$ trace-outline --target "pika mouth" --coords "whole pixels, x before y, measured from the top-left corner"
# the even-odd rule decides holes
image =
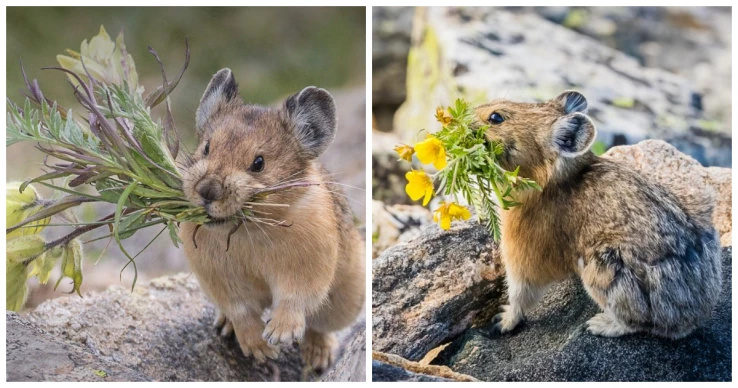
[[[220,226],[228,224],[233,224],[235,221],[234,217],[218,218],[210,216],[210,220],[209,221],[205,223],[205,225],[210,226]]]

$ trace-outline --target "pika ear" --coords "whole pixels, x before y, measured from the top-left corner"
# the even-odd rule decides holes
[[[238,94],[238,86],[232,72],[229,68],[224,68],[219,71],[213,76],[201,98],[196,114],[196,130],[199,137],[204,131],[206,123],[213,117],[213,115],[226,106],[234,102]]]
[[[310,86],[288,98],[284,103],[284,108],[292,123],[295,136],[308,156],[315,158],[324,152],[333,141],[336,131],[336,108],[332,96],[326,90]]]
[[[596,137],[596,129],[591,119],[583,113],[576,112],[576,113],[561,117],[554,123],[552,139],[554,148],[564,157],[575,157],[583,154],[588,151],[594,142]]]
[[[559,95],[553,100],[558,104],[559,104],[566,114],[575,113],[575,112],[586,113],[588,105],[586,98],[580,93],[576,91],[572,90],[567,90]]]

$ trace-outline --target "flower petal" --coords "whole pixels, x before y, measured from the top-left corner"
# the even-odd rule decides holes
[[[415,148],[417,156],[421,163],[426,164],[432,164],[434,161],[436,152],[432,144],[430,143],[431,139],[428,139],[423,141],[416,144]]]
[[[426,186],[425,191],[425,197],[423,202],[423,206],[426,206],[429,202],[431,198],[433,195],[434,188],[431,183],[431,185],[430,186]]]
[[[447,163],[445,150],[442,146],[438,149],[437,153],[436,158],[433,164],[434,166],[437,170],[441,170],[446,167]]]
[[[451,217],[447,216],[443,217],[441,219],[440,227],[445,230],[446,230],[450,229],[451,219]]]
[[[418,200],[424,196],[425,191],[423,187],[419,186],[418,185],[411,182],[406,185],[405,191],[411,199],[415,201]]]

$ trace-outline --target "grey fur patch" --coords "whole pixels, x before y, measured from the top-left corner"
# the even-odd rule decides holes
[[[336,117],[336,108],[332,96],[326,90],[310,86],[312,87],[307,87],[297,94],[290,97],[285,101],[284,106],[292,122],[295,136],[301,146],[308,156],[314,158],[323,153],[334,140],[337,126]]]
[[[213,76],[201,98],[199,106],[196,113],[196,129],[198,136],[201,136],[207,123],[221,108],[235,100],[238,94],[238,87],[233,74],[229,68],[224,68],[219,71]]]

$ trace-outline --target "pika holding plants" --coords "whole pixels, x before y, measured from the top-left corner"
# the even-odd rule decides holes
[[[568,91],[551,100],[541,103],[524,103],[498,100],[476,107],[476,119],[480,125],[489,125],[486,135],[489,140],[503,144],[504,150],[497,158],[501,166],[509,170],[520,167],[519,174],[538,183],[543,190],[526,190],[515,197],[520,205],[501,212],[502,237],[500,246],[508,286],[509,302],[495,318],[494,330],[504,333],[513,330],[537,303],[550,285],[574,274],[579,276],[587,292],[602,310],[587,322],[587,330],[593,334],[614,337],[642,331],[673,339],[685,337],[708,318],[717,302],[722,283],[719,241],[711,220],[714,206],[713,192],[708,192],[701,198],[690,196],[680,187],[665,187],[649,180],[635,171],[615,161],[596,156],[589,150],[596,137],[595,125],[586,114],[587,100],[578,92]]]
[[[204,206],[211,220],[200,228],[195,223],[183,223],[180,234],[188,261],[203,289],[220,311],[215,323],[225,337],[234,332],[244,353],[261,361],[278,356],[278,344],[300,343],[303,360],[317,370],[324,370],[333,362],[338,345],[334,332],[352,324],[364,304],[365,292],[364,246],[345,198],[317,160],[333,141],[336,131],[336,109],[332,96],[325,90],[310,86],[287,99],[279,109],[245,104],[238,95],[238,86],[230,69],[221,69],[211,80],[202,97],[196,115],[196,127],[199,145],[183,169],[184,193],[193,204]],[[294,185],[287,190],[273,191],[265,196],[258,194],[290,184]],[[265,324],[261,315],[270,306],[271,317]],[[250,215],[242,212],[247,203]],[[245,220],[242,225],[233,219]]]

